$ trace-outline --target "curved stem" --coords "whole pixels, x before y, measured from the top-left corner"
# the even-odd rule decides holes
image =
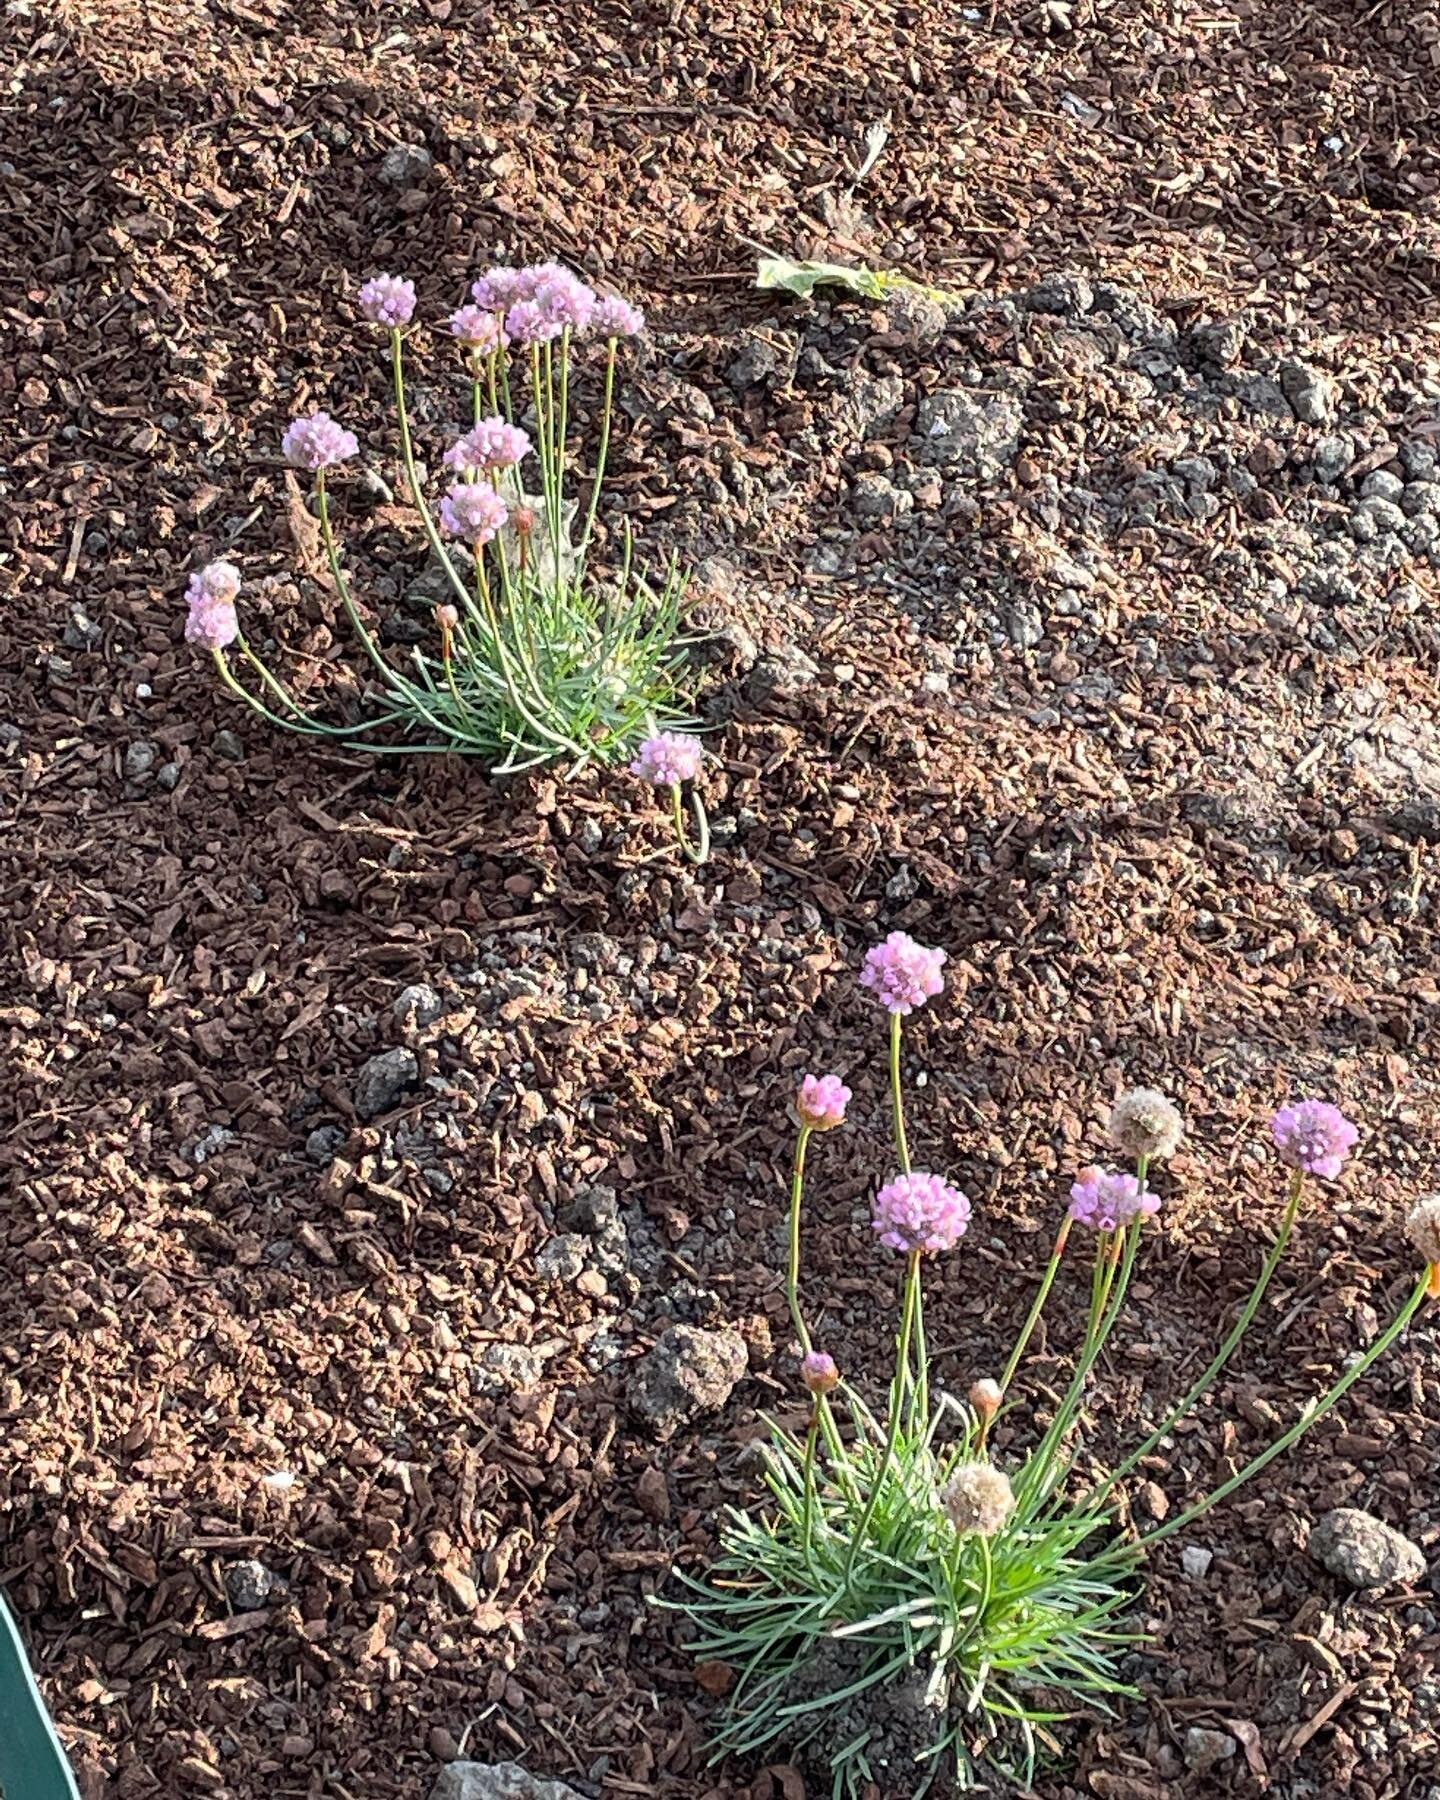
[[[703,804],[697,792],[692,788],[690,797],[697,830],[696,841],[692,844],[685,824],[681,785],[672,783],[671,789],[674,825],[680,847],[684,855],[692,864],[699,866],[707,860],[710,848],[708,818]]]
[[[1008,1391],[1036,1326],[1042,1313],[1060,1265],[1073,1221],[1068,1212],[1057,1234],[1051,1255],[1035,1298],[1009,1359],[999,1385],[1003,1394]]]
[[[888,1435],[865,1508],[850,1545],[845,1572],[846,1583],[850,1580],[858,1554],[876,1510],[884,1481],[894,1457],[900,1433],[904,1394],[909,1375],[910,1347],[917,1301],[920,1289],[920,1267],[921,1251],[910,1252],[907,1263],[901,1324],[898,1338],[895,1376],[892,1385]]]
[[[803,1355],[809,1354],[813,1345],[799,1302],[799,1283],[801,1248],[801,1220],[806,1150],[814,1127],[802,1123],[796,1147],[791,1185],[789,1227],[789,1255],[786,1293],[792,1319]]]
[[[330,569],[340,599],[354,631],[388,687],[408,694],[411,687],[385,659],[359,614],[351,596],[349,586],[340,562],[331,524],[325,474],[323,467],[317,473],[315,490],[320,527]]]
[[[902,1015],[897,1012],[891,1014],[890,1062],[890,1075],[893,1127],[897,1156],[902,1174],[909,1176],[911,1169],[904,1114],[901,1074]]]
[[[1204,1499],[1155,1530],[1124,1547],[1131,1555],[1142,1553],[1200,1517],[1267,1466],[1336,1405],[1404,1331],[1427,1298],[1430,1280],[1427,1268],[1393,1322],[1346,1374],[1337,1381],[1323,1398],[1306,1411],[1282,1436]]]
[[[1100,1504],[1121,1480],[1143,1460],[1196,1404],[1227,1364],[1254,1319],[1293,1229],[1302,1192],[1303,1170],[1293,1172],[1287,1203],[1275,1242],[1266,1258],[1252,1291],[1235,1325],[1225,1339],[1215,1357],[1185,1395],[1171,1410],[1159,1426],[1096,1488],[1091,1490],[1077,1505],[1077,1510],[1088,1510]]]

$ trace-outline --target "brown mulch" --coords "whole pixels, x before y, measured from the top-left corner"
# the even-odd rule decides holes
[[[954,983],[909,1033],[916,1159],[950,1171],[977,1202],[966,1250],[936,1272],[930,1327],[940,1380],[958,1389],[1002,1360],[1073,1166],[1099,1153],[1105,1104],[1125,1079],[1174,1091],[1193,1135],[1164,1180],[1168,1211],[1094,1409],[1101,1450],[1199,1361],[1247,1284],[1276,1203],[1262,1120],[1295,1087],[1333,1093],[1367,1130],[1358,1172],[1316,1204],[1237,1372],[1132,1498],[1142,1519],[1203,1490],[1372,1338],[1411,1276],[1395,1220],[1434,1175],[1434,815],[1359,793],[1327,734],[1362,689],[1383,717],[1433,719],[1440,657],[1425,614],[1316,647],[1288,612],[1227,599],[1210,547],[1133,546],[1090,656],[1119,698],[1036,722],[1071,677],[1065,644],[970,654],[961,584],[1027,579],[1016,475],[936,529],[945,557],[878,529],[858,542],[846,499],[858,461],[819,429],[818,387],[737,396],[726,372],[740,328],[791,319],[748,287],[754,246],[894,263],[951,288],[1009,289],[1076,265],[1144,289],[1183,316],[1253,309],[1277,344],[1303,331],[1397,432],[1389,376],[1434,356],[1440,14],[1386,5],[750,7],[193,4],[67,4],[6,12],[4,364],[0,898],[6,916],[4,1205],[0,1210],[0,1570],[88,1796],[423,1796],[448,1756],[511,1757],[593,1794],[788,1794],[794,1776],[705,1767],[706,1696],[674,1628],[649,1605],[675,1562],[699,1566],[722,1502],[754,1494],[745,1448],[791,1381],[780,1259],[788,1088],[801,1068],[837,1068],[856,1090],[855,1127],[817,1146],[810,1287],[857,1374],[880,1370],[895,1285],[862,1226],[886,1135],[883,1040],[851,977],[867,942],[894,927],[947,946]],[[664,854],[664,821],[619,778],[487,780],[472,766],[300,746],[227,704],[180,639],[180,588],[196,556],[235,553],[267,625],[326,689],[343,642],[273,448],[285,417],[315,399],[380,432],[384,410],[371,345],[348,325],[354,281],[382,265],[414,273],[433,315],[492,259],[562,255],[643,300],[658,327],[618,452],[616,496],[653,542],[728,557],[696,590],[710,617],[816,658],[818,676],[763,702],[733,667],[713,674],[715,859],[697,878]],[[1327,1506],[1364,1504],[1437,1553],[1440,1365],[1424,1328],[1294,1455],[1186,1538],[1216,1552],[1204,1582],[1166,1544],[1143,1602],[1142,1704],[1079,1727],[1041,1795],[1421,1795],[1440,1764],[1440,1621],[1430,1593],[1354,1598],[1306,1558],[1307,1528]],[[671,1319],[740,1328],[751,1372],[724,1413],[658,1444],[624,1405],[625,1373]],[[599,1183],[620,1197],[628,1264],[549,1281],[536,1268],[576,1196]],[[424,561],[412,527],[357,489],[346,500],[371,603],[392,615]],[[1139,424],[1055,413],[1033,456],[1121,467]],[[368,1057],[405,1044],[419,1073],[395,1109],[362,1121],[352,1094]],[[832,339],[916,379],[878,314],[837,307]],[[1242,1752],[1216,1776],[1185,1772],[1189,1726],[1229,1731]],[[989,371],[1068,350],[999,337],[962,348]],[[1059,1371],[1077,1299],[1062,1285],[1038,1372]],[[379,178],[396,144],[424,144],[432,167],[409,187]],[[442,366],[420,352],[416,417],[444,417]],[[284,1584],[255,1606],[231,1598],[248,1558]],[[399,992],[424,982],[441,998],[433,1023],[396,1016]],[[868,126],[892,132],[876,171],[850,192]],[[1225,810],[1241,772],[1266,820]]]

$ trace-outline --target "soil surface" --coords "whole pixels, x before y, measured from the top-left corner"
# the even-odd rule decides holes
[[[306,0],[9,1],[5,14],[1,773],[6,1198],[0,1205],[0,1570],[88,1799],[423,1796],[457,1751],[564,1779],[584,1795],[798,1795],[796,1771],[705,1767],[709,1688],[653,1595],[707,1555],[721,1505],[753,1498],[760,1413],[795,1405],[781,1262],[789,1093],[801,1070],[836,1070],[856,1090],[851,1123],[814,1152],[807,1293],[851,1376],[879,1391],[899,1271],[869,1243],[867,1197],[887,1171],[884,1027],[853,978],[866,945],[891,928],[946,947],[950,987],[907,1031],[913,1150],[973,1197],[975,1223],[929,1286],[936,1381],[957,1390],[1001,1365],[1076,1168],[1102,1154],[1107,1104],[1128,1081],[1165,1087],[1189,1119],[1134,1300],[1095,1390],[1090,1439],[1101,1459],[1160,1416],[1247,1292],[1282,1193],[1264,1122],[1296,1090],[1338,1099],[1365,1132],[1346,1180],[1316,1192],[1248,1347],[1193,1425],[1128,1490],[1137,1521],[1162,1517],[1255,1451],[1381,1329],[1415,1276],[1397,1221],[1435,1179],[1440,453],[1440,12],[1388,4],[695,5],[306,4]],[[341,716],[345,630],[277,440],[292,412],[320,402],[361,431],[367,468],[340,495],[358,591],[393,644],[426,619],[425,545],[394,491],[379,348],[352,320],[355,285],[380,267],[412,274],[433,319],[492,261],[558,255],[645,304],[653,336],[627,366],[602,556],[628,514],[649,556],[675,548],[696,566],[716,854],[697,875],[673,857],[662,811],[621,774],[490,781],[472,764],[309,747],[231,706],[181,638],[186,571],[222,552],[243,566],[253,630]],[[1070,1727],[1043,1800],[1261,1793],[1431,1800],[1440,1792],[1440,1356],[1426,1316],[1408,1341],[1291,1455],[1157,1556],[1131,1672],[1143,1701]],[[747,1367],[725,1406],[676,1422],[636,1401],[635,1366],[672,1325],[739,1333]],[[961,299],[795,302],[751,291],[755,248],[901,267]],[[1307,1552],[1312,1525],[1343,1504],[1401,1527],[1429,1559],[1424,1581],[1355,1594]],[[441,344],[417,344],[415,418],[432,459],[465,403]],[[1084,1280],[1064,1275],[1029,1377],[1042,1410],[1064,1373]],[[870,126],[890,140],[858,182]]]

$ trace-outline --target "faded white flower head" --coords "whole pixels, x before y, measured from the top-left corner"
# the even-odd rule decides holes
[[[976,1380],[969,1389],[968,1397],[977,1414],[983,1419],[987,1421],[995,1415],[1003,1401],[1003,1391],[998,1382],[992,1378],[986,1377]]]
[[[1135,1159],[1160,1160],[1172,1156],[1180,1144],[1183,1134],[1183,1120],[1178,1108],[1164,1095],[1154,1089],[1136,1088],[1123,1093],[1116,1102],[1110,1115],[1109,1130],[1113,1143],[1124,1154]]]
[[[1440,1193],[1422,1197],[1407,1215],[1406,1227],[1410,1240],[1421,1258],[1428,1265],[1440,1265]]]
[[[988,1537],[997,1534],[1005,1524],[1015,1504],[1013,1491],[1008,1476],[987,1462],[968,1462],[959,1466],[945,1488],[942,1497],[944,1508],[958,1534],[975,1532]]]

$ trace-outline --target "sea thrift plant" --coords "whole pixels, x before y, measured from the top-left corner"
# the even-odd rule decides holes
[[[1440,1195],[1419,1200],[1406,1222],[1422,1270],[1385,1329],[1270,1443],[1220,1484],[1143,1531],[1131,1525],[1115,1490],[1205,1396],[1255,1319],[1311,1183],[1338,1179],[1359,1135],[1333,1104],[1309,1099],[1280,1108],[1270,1132],[1290,1183],[1279,1229],[1239,1317],[1200,1376],[1169,1408],[1161,1424],[1112,1469],[1097,1471],[1085,1445],[1086,1402],[1105,1348],[1122,1330],[1133,1273],[1162,1213],[1148,1170],[1177,1149],[1184,1125],[1175,1104],[1153,1089],[1122,1095],[1109,1120],[1112,1143],[1134,1167],[1076,1171],[1059,1214],[1052,1249],[1002,1377],[973,1377],[965,1403],[933,1388],[922,1319],[925,1270],[943,1257],[962,1269],[971,1204],[946,1177],[910,1168],[902,1085],[901,1018],[942,994],[944,955],[895,933],[867,955],[859,981],[890,1013],[892,1155],[901,1168],[874,1192],[869,1241],[853,1240],[857,1267],[873,1266],[877,1246],[903,1257],[893,1371],[883,1409],[811,1339],[826,1293],[804,1304],[802,1256],[807,1147],[813,1135],[846,1125],[851,1094],[835,1077],[804,1075],[792,1109],[799,1126],[790,1190],[787,1296],[799,1352],[804,1429],[770,1428],[764,1505],[727,1515],[716,1562],[706,1575],[684,1574],[685,1594],[666,1602],[691,1620],[695,1655],[733,1671],[716,1732],[715,1751],[799,1762],[814,1792],[852,1799],[1030,1783],[1051,1722],[1081,1708],[1110,1709],[1127,1692],[1117,1659],[1140,1636],[1137,1588],[1149,1555],[1270,1464],[1336,1405],[1408,1328],[1428,1294],[1440,1295]],[[1062,1268],[1081,1283],[1084,1328],[1057,1383],[1051,1342],[1044,1382],[1028,1388],[1023,1371],[1031,1338]],[[963,1375],[964,1339],[952,1329],[945,1376]]]
[[[474,281],[469,298],[429,333],[418,323],[415,283],[399,274],[373,274],[357,290],[357,312],[388,349],[402,476],[425,546],[449,592],[431,614],[432,633],[404,654],[382,649],[365,593],[343,559],[333,519],[334,487],[370,449],[347,424],[318,408],[290,421],[280,441],[284,459],[307,476],[334,592],[364,655],[364,681],[346,686],[346,721],[328,723],[300,701],[243,632],[234,589],[227,597],[190,586],[185,635],[212,656],[225,688],[277,726],[381,749],[449,750],[481,756],[495,769],[510,770],[552,760],[622,762],[646,741],[681,736],[684,648],[679,629],[685,582],[675,562],[653,583],[636,571],[629,531],[623,531],[603,572],[591,556],[607,467],[620,348],[643,329],[643,314],[617,295],[602,296],[559,262],[491,269]],[[455,364],[459,378],[448,439],[426,447],[424,475],[406,401],[406,360],[417,342]],[[571,418],[579,389],[594,395],[597,431],[583,467]],[[706,853],[703,821],[698,844],[681,841],[696,861]]]
[[[659,731],[642,741],[630,768],[631,773],[655,787],[668,789],[671,798],[673,824],[678,843],[688,859],[698,864],[706,860],[709,847],[708,817],[698,793],[691,789],[691,801],[697,832],[696,840],[692,843],[686,827],[682,795],[685,784],[695,782],[701,772],[703,756],[700,740],[692,735],[676,731]]]

